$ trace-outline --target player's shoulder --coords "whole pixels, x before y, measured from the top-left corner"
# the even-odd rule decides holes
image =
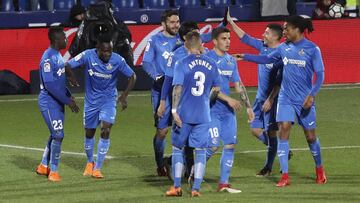
[[[315,52],[316,51],[320,51],[320,49],[318,45],[313,42],[309,40],[305,39],[306,40],[304,44],[305,44],[306,48],[311,50]]]
[[[158,32],[160,33],[157,33],[150,37],[149,42],[155,42],[159,40],[159,38],[160,40],[163,35],[162,32]]]

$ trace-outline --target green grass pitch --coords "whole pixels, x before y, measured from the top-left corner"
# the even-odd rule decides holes
[[[108,154],[114,157],[105,161],[103,169],[104,179],[98,180],[81,176],[86,162],[86,156],[63,153],[59,169],[62,179],[60,183],[49,183],[46,178],[36,175],[34,170],[40,161],[43,152],[30,149],[19,149],[6,147],[3,145],[12,145],[30,148],[44,148],[49,132],[42,119],[37,107],[36,95],[14,96],[0,96],[0,202],[167,202],[182,201],[209,202],[360,202],[360,95],[360,85],[350,86],[323,87],[316,99],[317,109],[317,133],[321,140],[323,161],[328,178],[328,183],[324,185],[315,185],[314,163],[301,129],[297,125],[292,129],[290,144],[295,153],[289,164],[289,171],[292,183],[288,188],[278,188],[274,186],[279,178],[279,165],[277,159],[274,164],[273,175],[265,178],[255,177],[255,173],[262,167],[265,159],[265,152],[255,152],[259,150],[264,150],[265,146],[251,136],[249,126],[246,122],[246,116],[244,110],[238,113],[238,134],[239,142],[237,146],[233,170],[230,181],[234,187],[243,190],[240,194],[215,193],[219,174],[219,161],[220,155],[216,154],[208,163],[200,198],[190,199],[188,186],[184,183],[183,187],[184,193],[183,197],[175,198],[164,197],[164,193],[172,183],[165,178],[156,176],[152,145],[152,140],[154,133],[152,114],[149,92],[133,92],[129,99],[129,105],[127,110],[123,112],[118,111],[117,120],[111,132],[111,146]],[[73,114],[66,108],[65,135],[62,150],[68,152],[74,152],[83,153],[83,141],[84,133],[82,125],[82,111],[78,114]],[[166,153],[171,153],[171,143],[168,135]],[[253,102],[256,89],[250,88],[250,97]],[[78,103],[83,107],[83,100],[77,99]],[[95,136],[99,138],[99,131]]]

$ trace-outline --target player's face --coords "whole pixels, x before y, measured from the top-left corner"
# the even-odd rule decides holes
[[[222,33],[218,36],[216,40],[214,40],[214,44],[216,48],[224,52],[228,51],[230,47],[230,33],[226,32]]]
[[[58,48],[61,49],[65,49],[67,45],[67,40],[66,36],[64,32],[60,33],[59,33],[54,36],[56,36],[55,40],[55,44],[56,43]]]
[[[299,30],[299,29],[294,27],[294,26],[290,24],[289,25],[286,21],[283,26],[283,34],[287,42],[288,41],[294,41],[296,38],[298,34]]]
[[[100,43],[97,47],[97,52],[99,57],[102,61],[106,63],[109,62],[113,49],[113,47],[112,42],[108,43]]]
[[[273,43],[277,41],[278,41],[278,36],[274,31],[267,27],[262,36],[263,36],[264,44],[268,45],[269,43]]]
[[[165,30],[171,35],[176,35],[178,32],[180,27],[180,23],[179,16],[175,15],[171,15],[173,16],[168,17],[165,23],[163,22],[162,24]]]

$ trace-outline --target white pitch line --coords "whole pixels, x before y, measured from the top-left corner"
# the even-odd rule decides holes
[[[5,148],[9,148],[26,150],[33,151],[38,151],[43,152],[44,150],[45,149],[37,148],[20,146],[14,145],[0,144],[0,147]],[[332,146],[328,147],[321,147],[322,150],[326,150],[343,149],[355,149],[360,148],[360,146]],[[109,156],[111,155],[105,157],[108,159],[123,158],[136,158],[151,157],[155,155],[136,155],[126,156],[128,155],[122,156]],[[263,153],[268,151],[266,150],[248,150],[246,151],[239,151],[234,153],[237,154],[242,154],[259,153]],[[62,151],[62,154],[74,155],[79,156],[86,156],[86,154],[84,153],[74,152]],[[308,148],[291,148],[292,151],[307,151],[310,149]],[[216,152],[216,154],[221,154],[221,152]],[[170,154],[165,155],[169,157]]]
[[[353,86],[347,86],[348,84],[330,85],[325,85],[325,86],[320,89],[322,90],[345,90],[356,89],[360,89],[360,86],[357,85],[360,83],[355,83],[355,85]],[[0,103],[5,102],[17,102],[32,101],[36,101],[39,99],[35,98],[29,98],[27,99],[0,99]],[[130,94],[129,97],[143,97],[150,96],[150,94]],[[258,91],[256,90],[249,90],[248,93],[255,93]],[[75,97],[75,99],[79,100],[85,98],[82,96],[80,97]]]

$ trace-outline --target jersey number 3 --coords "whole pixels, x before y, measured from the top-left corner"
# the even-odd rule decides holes
[[[205,75],[203,72],[196,71],[194,75],[194,79],[196,80],[196,87],[193,87],[191,90],[192,94],[195,96],[200,96],[202,95],[204,91]]]

